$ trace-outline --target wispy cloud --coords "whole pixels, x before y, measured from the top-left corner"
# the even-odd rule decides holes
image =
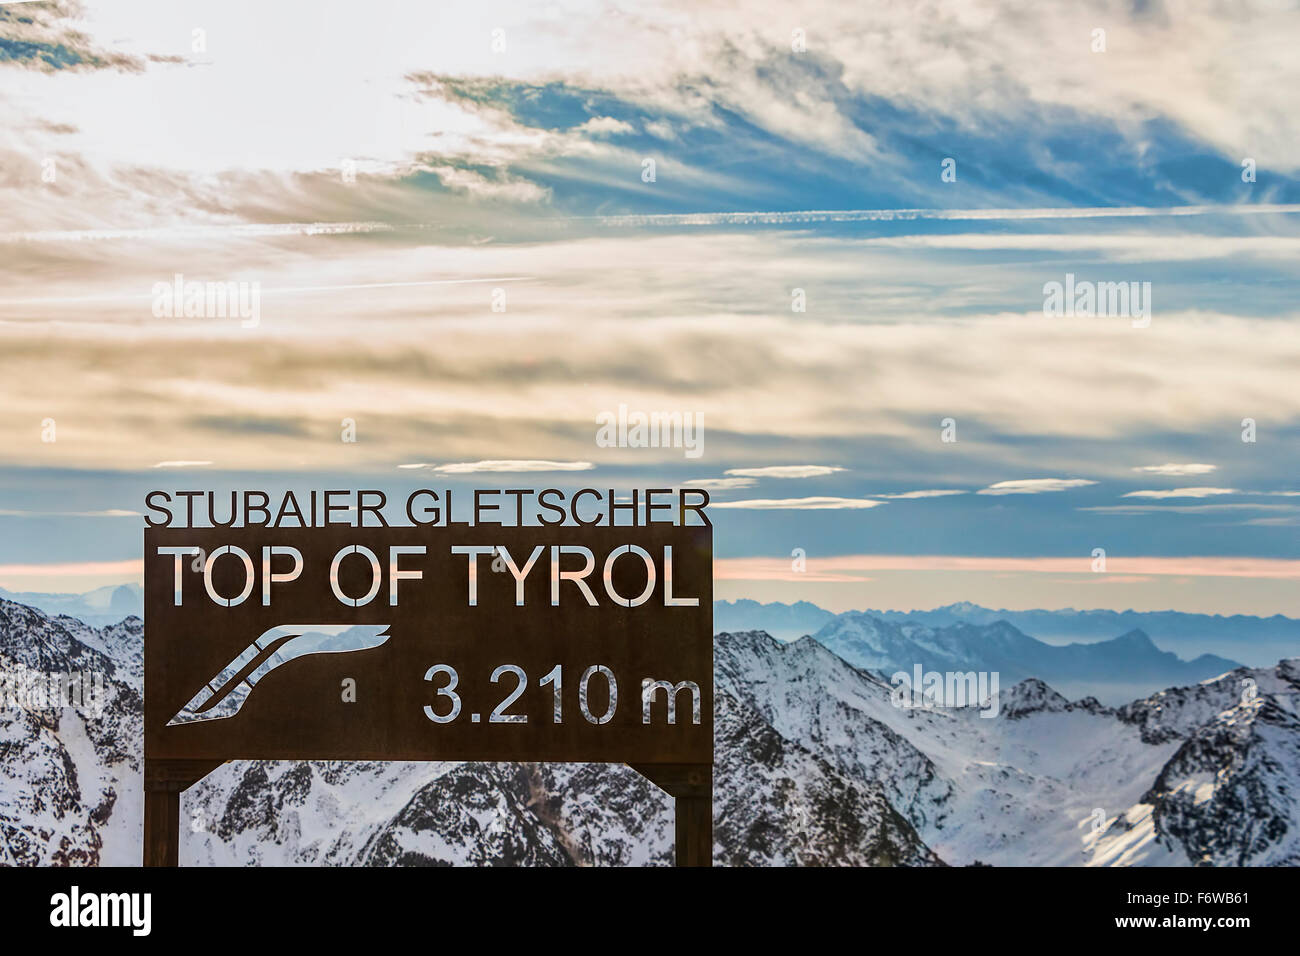
[[[707,490],[727,490],[742,489],[754,486],[758,482],[754,478],[732,477],[730,478],[718,478],[692,479],[683,483],[683,487],[701,488]]]
[[[1256,504],[1245,502],[1195,505],[1143,505],[1139,504],[1083,507],[1076,509],[1082,512],[1091,512],[1104,514],[1127,515],[1146,514],[1150,515],[1183,514],[1193,515],[1226,513],[1242,511],[1300,511],[1300,506],[1281,504]]]
[[[891,494],[877,494],[872,497],[890,499],[917,499],[963,495],[970,493],[964,490],[950,489],[933,489],[931,490],[920,490]]]
[[[143,573],[143,561],[137,558],[114,561],[88,562],[60,562],[40,564],[0,564],[0,580],[23,577],[73,577],[106,576],[137,577]]]
[[[789,465],[785,466],[770,466],[729,469],[725,471],[726,475],[742,477],[759,478],[780,478],[789,479],[817,477],[833,474],[845,470],[840,467],[817,465]]]
[[[152,467],[166,469],[201,467],[208,466],[215,463],[211,460],[166,460],[157,463]]]
[[[1041,479],[1023,479],[998,482],[976,492],[980,495],[1010,495],[1052,493],[1097,484],[1096,481],[1084,479],[1045,478]]]
[[[1166,476],[1190,476],[1210,473],[1216,470],[1217,466],[1213,464],[1197,463],[1180,464],[1176,463],[1166,463],[1160,465],[1140,466],[1132,469],[1136,472]]]
[[[1129,492],[1121,496],[1125,498],[1142,498],[1157,499],[1180,498],[1203,498],[1224,495],[1241,494],[1236,489],[1211,487],[1187,487],[1181,488],[1158,490],[1140,490]]]
[[[884,503],[878,500],[859,498],[833,497],[819,497],[790,498],[782,499],[752,499],[712,503],[709,508],[718,509],[777,510],[854,510],[874,508]]]
[[[517,460],[481,460],[483,461],[452,463],[433,466],[432,471],[448,474],[507,473],[548,472],[571,472],[595,469],[594,463],[583,461]]]
[[[106,517],[141,517],[143,513],[132,510],[111,509],[84,511],[44,511],[0,509],[0,516],[13,517],[74,517],[83,518]]]

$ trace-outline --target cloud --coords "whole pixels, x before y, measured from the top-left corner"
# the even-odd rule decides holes
[[[1107,513],[1118,515],[1151,514],[1211,514],[1241,511],[1300,511],[1300,507],[1292,505],[1272,504],[1230,503],[1226,504],[1183,505],[1124,505],[1081,507],[1076,510],[1087,512]]]
[[[545,201],[550,195],[550,190],[520,177],[506,176],[488,177],[475,170],[443,165],[428,168],[449,188],[475,198],[504,200],[521,203],[532,203]]]
[[[593,135],[626,134],[634,132],[634,127],[628,122],[611,117],[603,116],[597,116],[590,119],[578,127],[579,131]]]
[[[143,414],[160,422],[155,434],[186,435],[182,422],[219,405],[236,417],[266,414],[268,402],[305,428],[306,438],[271,442],[248,435],[209,436],[183,456],[239,467],[263,457],[324,463],[337,447],[337,417],[364,417],[367,454],[394,462],[424,462],[429,445],[419,429],[438,428],[450,461],[510,457],[584,461],[593,452],[587,412],[629,401],[642,408],[681,408],[683,382],[697,383],[689,399],[711,428],[710,453],[741,450],[731,461],[753,461],[763,435],[810,442],[863,436],[930,447],[937,404],[959,409],[993,441],[1000,433],[1105,440],[1126,454],[1125,436],[1143,432],[1204,432],[1234,407],[1253,407],[1268,393],[1279,422],[1300,421],[1300,397],[1284,386],[1300,356],[1296,323],[1168,312],[1144,334],[1150,348],[1126,351],[1122,373],[1113,356],[1132,341],[1133,331],[1014,315],[978,314],[940,320],[922,316],[927,300],[947,313],[962,290],[926,284],[924,258],[882,261],[859,257],[851,240],[757,233],[749,235],[644,236],[439,250],[442,268],[465,277],[536,275],[541,281],[511,289],[509,314],[491,315],[484,285],[405,287],[406,281],[428,281],[428,253],[379,240],[270,239],[204,243],[211,264],[196,273],[184,245],[156,247],[142,259],[76,244],[60,254],[61,295],[139,293],[177,268],[189,275],[259,275],[264,289],[332,285],[390,279],[390,288],[263,299],[263,330],[237,336],[213,323],[153,320],[146,300],[105,303],[92,323],[78,304],[44,307],[49,326],[19,320],[31,309],[0,307],[0,348],[24,358],[2,390],[17,412],[44,417],[48,382],[58,382],[64,401],[88,427],[85,439],[56,453],[118,463],[156,444],[137,428]],[[793,319],[759,312],[789,292],[764,275],[774,262],[793,274],[811,274],[823,290],[854,289],[865,280],[881,290],[877,322],[846,321],[846,308],[820,292],[815,313]],[[1,268],[9,295],[49,293],[24,277],[50,267],[25,246],[18,267]],[[0,419],[0,455],[10,459],[49,452],[22,439],[23,417]],[[89,361],[121,368],[110,411],[99,380],[76,374]],[[1004,445],[996,451],[1004,468],[1033,467],[1027,447]],[[1005,363],[1017,368],[1014,388],[980,370]],[[1079,468],[1075,461],[1032,459],[1050,475]],[[438,323],[437,346],[412,318]],[[975,270],[981,282],[1019,281]],[[945,364],[938,385],[930,371],[937,355]],[[641,271],[613,267],[630,257],[644,265]],[[192,371],[184,380],[170,372],[183,364]],[[1222,357],[1202,369],[1205,353]],[[647,289],[645,274],[663,277]]]
[[[932,490],[919,490],[893,494],[877,494],[873,497],[888,499],[915,499],[964,495],[970,493],[964,490],[936,489]]]
[[[731,478],[720,478],[692,479],[682,483],[682,487],[699,488],[710,490],[727,490],[748,488],[756,485],[756,480],[752,478],[738,477]]]
[[[155,468],[180,468],[201,467],[211,465],[215,462],[209,460],[168,460],[161,461],[152,466]]]
[[[0,580],[18,577],[70,577],[112,575],[133,576],[139,577],[143,572],[143,561],[138,558],[113,561],[87,562],[63,562],[40,564],[0,564]]]
[[[1003,3],[974,14],[961,0],[938,0],[932,17],[822,3],[800,12],[810,50],[794,56],[767,0],[703,10],[688,0],[619,4],[619,17],[602,17],[602,43],[591,44],[581,13],[557,19],[518,3],[496,11],[512,40],[507,57],[488,54],[479,10],[420,9],[358,23],[345,4],[321,0],[320,18],[348,27],[315,31],[310,45],[297,43],[301,26],[290,11],[265,11],[257,30],[279,57],[248,56],[243,45],[214,43],[197,60],[189,46],[192,14],[162,0],[95,4],[84,22],[64,4],[45,13],[52,29],[75,20],[86,44],[45,36],[15,44],[13,59],[59,67],[57,77],[26,70],[34,88],[0,107],[0,136],[17,166],[57,154],[63,174],[56,189],[13,189],[1,196],[14,231],[156,226],[184,219],[266,221],[271,207],[294,204],[317,221],[344,221],[361,207],[387,221],[447,225],[468,215],[468,228],[499,236],[495,203],[515,204],[529,216],[580,215],[750,216],[711,224],[753,224],[760,215],[788,224],[843,221],[838,205],[903,222],[926,217],[1152,216],[1173,205],[1223,208],[1239,200],[1227,184],[1247,143],[1270,174],[1240,207],[1255,217],[1273,200],[1295,197],[1285,175],[1300,153],[1300,125],[1285,94],[1300,77],[1285,40],[1296,31],[1296,11],[1199,9],[1172,17],[1112,0],[1089,12]],[[964,167],[951,209],[934,208],[932,179],[915,173],[941,151],[982,158],[978,167]],[[246,30],[246,13],[232,6],[205,10],[204,25],[214,39]],[[1080,50],[1095,18],[1106,21],[1112,43],[1103,58]],[[661,174],[651,190],[639,178],[641,158],[659,152]],[[361,176],[350,188],[339,183],[339,162],[348,156]],[[85,67],[118,56],[134,74]],[[251,145],[227,134],[233,127],[259,130]],[[1034,48],[1041,54],[1007,61],[1007,48]],[[285,76],[311,75],[311,84],[284,83]],[[1215,78],[1235,76],[1231,91]]]
[[[288,58],[256,58],[215,42],[204,66],[152,63],[143,72],[24,76],[33,94],[0,104],[0,146],[20,171],[58,153],[58,183],[0,177],[11,242],[0,268],[0,351],[22,359],[1,389],[0,462],[136,469],[165,456],[219,459],[225,467],[333,469],[362,460],[336,440],[340,416],[363,422],[365,461],[421,462],[433,430],[447,459],[582,459],[594,454],[585,420],[601,406],[678,407],[686,394],[711,427],[710,462],[839,460],[860,472],[872,444],[910,453],[932,446],[934,416],[959,409],[977,471],[897,481],[977,484],[1005,473],[1075,474],[1098,441],[1126,456],[1150,434],[1193,436],[1149,455],[1198,457],[1229,409],[1268,407],[1279,429],[1300,422],[1300,399],[1290,385],[1300,353],[1293,303],[1276,304],[1294,259],[1292,185],[1228,191],[1241,143],[1264,144],[1272,171],[1296,163],[1299,120],[1283,94],[1298,68],[1284,41],[1295,13],[1197,11],[1175,19],[1107,2],[1112,48],[1101,58],[1080,51],[1084,15],[1014,3],[981,11],[940,0],[936,18],[815,5],[806,12],[810,55],[791,57],[786,35],[773,36],[770,5],[743,1],[728,11],[656,2],[623,11],[592,45],[577,17],[551,21],[526,8],[508,10],[509,57],[464,40],[482,28],[474,12],[419,10],[321,31],[304,47],[292,13],[268,10],[257,31]],[[1156,257],[1161,246],[1231,256],[1256,294],[1245,298],[1179,262],[1161,274],[1162,310],[1142,336],[1098,322],[1042,322],[1039,288],[1061,252]],[[158,323],[140,310],[143,290],[174,272],[261,280],[266,327],[253,336],[201,323]],[[96,8],[85,30],[133,55],[188,52],[191,25],[183,8],[147,1]],[[217,406],[251,421],[273,405],[298,435],[202,434],[191,423]],[[916,173],[941,143],[984,159],[950,190]],[[488,315],[484,283],[537,276],[511,293],[509,314]],[[58,447],[35,445],[27,421],[63,406]],[[246,13],[215,7],[210,35],[242,35]],[[787,276],[808,283],[813,309],[791,318]],[[1006,45],[1029,36],[1048,58],[1005,58]],[[640,159],[667,151],[654,186],[640,181]],[[332,63],[330,71],[294,72],[298,57]],[[358,182],[340,183],[339,161],[355,157]],[[1213,76],[1241,74],[1245,87],[1229,93]],[[115,368],[115,383],[83,374],[86,367]],[[312,76],[310,85],[285,87],[283,75]]]
[[[1041,305],[1041,274],[1018,267],[1011,274],[974,262],[937,273],[927,255],[864,256],[852,238],[755,231],[749,234],[644,235],[438,248],[439,271],[459,284],[429,275],[429,250],[384,237],[263,236],[205,240],[16,245],[0,269],[6,299],[61,298],[39,307],[0,304],[0,351],[13,360],[0,388],[0,462],[146,469],[163,458],[219,461],[224,468],[338,468],[340,418],[356,419],[369,462],[426,462],[431,429],[448,461],[495,459],[593,460],[592,416],[603,407],[691,408],[709,425],[708,460],[739,465],[794,441],[804,462],[841,460],[857,473],[870,468],[864,440],[922,454],[935,447],[934,422],[957,408],[977,471],[945,475],[944,482],[1027,469],[1066,475],[1093,466],[1103,444],[1125,473],[1153,434],[1188,435],[1193,448],[1209,448],[1216,424],[1266,402],[1278,430],[1300,424],[1300,393],[1290,387],[1300,356],[1300,325],[1285,312],[1257,318],[1169,310],[1142,332],[1093,320],[1043,320],[1040,314],[968,311],[971,298],[987,303],[992,289],[1025,290]],[[155,319],[146,294],[177,271],[193,277],[257,279],[265,289],[334,289],[263,297],[261,328],[246,330],[215,320]],[[193,424],[217,407],[231,420],[259,420],[272,411],[297,434],[205,429]],[[789,292],[773,270],[817,283],[814,312],[788,316]],[[538,277],[511,287],[508,313],[490,311],[487,277]],[[30,442],[30,426],[63,407],[57,446]],[[871,321],[854,317],[863,282],[878,291]],[[773,479],[779,472],[740,467],[725,476]],[[1190,275],[1182,279],[1199,299],[1214,294]],[[115,368],[113,380],[83,374],[86,367]],[[794,473],[849,478],[818,465]],[[988,368],[1015,368],[1014,377],[988,375]],[[75,421],[78,441],[63,441]]]
[[[1202,498],[1221,495],[1241,494],[1237,489],[1209,487],[1186,487],[1163,490],[1140,490],[1127,493],[1121,496],[1125,498],[1145,498],[1156,499],[1179,498]]]
[[[42,511],[20,510],[0,510],[0,516],[15,517],[143,517],[142,513],[137,511],[120,509],[105,509],[103,510],[81,511]]]
[[[1078,479],[1047,478],[1043,479],[1023,479],[998,482],[976,492],[980,495],[1010,495],[1047,493],[1064,491],[1069,489],[1098,484],[1094,480]]]
[[[583,461],[515,460],[483,460],[481,461],[453,463],[434,466],[432,471],[448,474],[503,473],[549,472],[571,472],[595,469],[594,463]]]
[[[757,478],[805,478],[822,476],[844,471],[841,467],[814,465],[798,465],[796,466],[774,466],[728,469],[725,474],[735,476]]]
[[[806,497],[804,498],[772,499],[753,499],[712,503],[709,507],[715,509],[781,510],[850,510],[867,509],[879,506],[884,503],[873,499],[833,497]]]
[[[76,3],[42,5],[5,3],[0,5],[0,26],[5,34],[0,39],[0,68],[20,67],[47,73],[74,71],[112,70],[138,72],[144,68],[144,58],[108,51],[98,45],[89,37],[71,26],[72,19],[80,15],[80,5]]]
[[[1218,467],[1213,464],[1189,463],[1185,464],[1167,463],[1160,465],[1140,466],[1132,469],[1137,472],[1167,476],[1188,476],[1212,473]]]

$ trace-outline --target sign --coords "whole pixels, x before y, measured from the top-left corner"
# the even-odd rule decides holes
[[[145,746],[147,789],[177,790],[226,759],[569,761],[629,763],[671,791],[689,789],[696,798],[712,764],[712,527],[648,520],[639,512],[634,525],[534,525],[456,522],[447,520],[414,526],[274,526],[277,522],[234,527],[170,527],[171,520],[145,530]]]

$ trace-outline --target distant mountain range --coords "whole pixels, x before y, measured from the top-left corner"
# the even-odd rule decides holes
[[[994,610],[964,601],[931,610],[846,612],[851,614],[864,613],[885,622],[900,623],[910,621],[938,629],[958,624],[986,625],[1002,621],[1048,644],[1087,643],[1111,639],[1141,630],[1160,648],[1174,651],[1185,658],[1203,654],[1219,654],[1259,667],[1300,653],[1300,620],[1277,615],[1269,617],[1190,614],[1175,611],[1047,610]],[[744,600],[714,602],[715,631],[759,629],[786,640],[816,633],[837,615],[804,601],[791,605]]]
[[[0,598],[37,608],[53,616],[66,615],[97,628],[119,623],[129,616],[143,617],[143,592],[138,584],[124,584],[102,587],[82,594],[59,593],[12,592],[0,587]]]
[[[900,671],[910,674],[918,664],[924,671],[997,673],[1002,689],[1028,678],[1040,678],[1073,698],[1092,696],[1107,704],[1118,704],[1164,687],[1193,683],[1218,676],[1241,666],[1235,661],[1207,654],[1188,662],[1156,647],[1145,633],[1136,629],[1114,639],[1086,644],[1050,645],[1025,634],[1005,621],[983,624],[956,623],[936,628],[909,620],[897,623],[880,619],[867,612],[850,612],[835,617],[811,637],[854,666],[875,672],[886,679]]]
[[[805,600],[792,604],[776,603],[761,603],[744,599],[735,601],[714,601],[714,632],[763,631],[778,639],[791,640],[816,633],[837,615]]]
[[[1108,641],[1139,631],[1159,649],[1174,652],[1184,659],[1208,654],[1254,666],[1266,666],[1279,659],[1300,655],[1300,620],[1278,615],[1263,617],[1244,615],[1219,616],[1165,611],[1150,612],[1098,610],[996,610],[964,601],[931,610],[846,612],[867,615],[889,623],[915,622],[938,630],[960,624],[989,625],[1003,620],[1019,631],[1049,645]],[[714,602],[714,632],[761,630],[783,641],[816,634],[839,615],[804,600],[791,604],[739,600]],[[0,597],[38,608],[52,615],[66,614],[98,628],[114,624],[129,616],[143,617],[143,591],[134,583],[100,588],[83,594],[25,593],[0,590]]]
[[[1112,638],[1136,630],[1142,631],[1158,645],[1187,657],[1205,653],[1226,655],[1259,667],[1300,653],[1300,620],[1278,615],[1264,617],[1245,615],[1208,615],[1166,611],[1056,610],[992,610],[965,601],[928,611],[904,612],[866,612],[887,621],[913,620],[936,628],[960,623],[989,624],[1002,620],[1046,643],[1089,642]]]

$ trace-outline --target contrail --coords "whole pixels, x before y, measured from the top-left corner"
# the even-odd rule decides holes
[[[590,223],[606,226],[704,226],[727,225],[777,225],[824,222],[882,222],[928,220],[956,221],[1083,219],[1199,216],[1208,214],[1240,215],[1300,213],[1300,204],[1227,204],[1165,207],[1074,207],[979,209],[879,209],[725,212],[670,214],[645,214],[569,217],[565,221]]]
[[[1223,204],[1162,207],[1069,207],[957,209],[934,208],[710,212],[671,214],[632,214],[538,218],[535,223],[540,226],[569,223],[608,226],[669,226],[780,225],[827,222],[902,222],[922,220],[953,221],[991,221],[1173,217],[1216,215],[1300,214],[1300,204]],[[0,243],[54,243],[127,239],[172,241],[176,240],[292,236],[324,236],[438,229],[442,223],[387,223],[372,221],[301,223],[246,223],[112,229],[56,230],[0,233]]]

